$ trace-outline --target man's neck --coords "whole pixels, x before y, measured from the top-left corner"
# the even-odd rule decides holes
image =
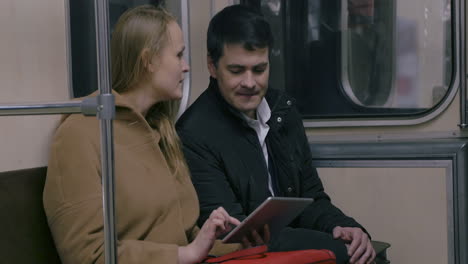
[[[252,120],[256,120],[264,124],[270,119],[271,115],[271,110],[265,98],[264,97],[256,110],[252,110],[250,115],[249,116],[246,112],[242,113],[245,118],[248,118]]]
[[[250,110],[252,111],[243,112],[244,115],[254,120],[257,120],[257,111],[255,110]]]

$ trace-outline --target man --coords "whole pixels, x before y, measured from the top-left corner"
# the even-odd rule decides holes
[[[176,126],[182,140],[186,157],[199,198],[201,207],[200,224],[208,218],[211,211],[221,206],[232,216],[242,220],[269,196],[311,197],[316,200],[287,228],[277,237],[272,239],[270,247],[276,250],[288,250],[312,248],[326,248],[334,251],[340,264],[348,261],[352,263],[372,263],[375,254],[365,229],[353,219],[346,216],[330,202],[315,169],[311,165],[311,155],[301,118],[294,104],[294,100],[281,91],[269,88],[269,54],[273,39],[269,25],[261,15],[245,6],[235,5],[226,8],[213,17],[208,28],[208,68],[211,76],[209,87],[180,118]]]

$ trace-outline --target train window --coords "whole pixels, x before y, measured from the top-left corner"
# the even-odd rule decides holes
[[[97,64],[96,49],[94,0],[86,0],[74,1],[70,0],[69,5],[70,19],[71,57],[72,83],[73,97],[80,97],[85,96],[97,90]],[[164,0],[109,0],[109,25],[112,30],[120,15],[128,9],[135,6],[145,4],[160,5],[164,5]]]
[[[259,8],[274,28],[275,43],[271,50],[272,73],[270,81],[272,86],[285,89],[296,98],[299,109],[305,119],[362,118],[405,117],[420,116],[431,111],[447,97],[451,88],[453,72],[452,21],[451,0],[398,1],[394,0],[300,0],[296,1],[278,0],[246,0],[239,2]]]

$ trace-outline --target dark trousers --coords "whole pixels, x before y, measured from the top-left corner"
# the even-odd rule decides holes
[[[344,264],[348,262],[349,258],[345,244],[340,240],[334,240],[331,234],[313,230],[301,228],[293,228],[287,227],[280,232],[276,237],[272,237],[269,246],[270,251],[286,251],[310,249],[327,249],[332,251],[335,255],[337,260],[337,264]]]

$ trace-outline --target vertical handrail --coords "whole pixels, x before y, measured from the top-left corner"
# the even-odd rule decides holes
[[[460,72],[459,77],[460,75],[460,122],[459,126],[463,129],[468,127],[467,113],[468,109],[467,102],[467,88],[466,84],[467,80],[466,63],[466,51],[467,47],[466,38],[466,5],[465,0],[461,0],[459,4],[460,4],[459,9],[455,12],[458,12],[460,24],[459,22],[459,37],[460,35],[459,44],[459,50],[460,64],[459,68]]]
[[[100,119],[101,143],[101,158],[102,174],[103,196],[104,234],[104,255],[106,264],[113,264],[117,263],[117,258],[115,224],[115,217],[114,194],[115,189],[114,182],[114,162],[113,139],[113,132],[114,98],[111,92],[109,58],[109,9],[108,11],[109,4],[108,0],[95,0],[96,35],[98,74],[98,85],[100,93],[100,100],[98,118]]]
[[[98,84],[100,95],[96,97],[85,98],[81,101],[57,102],[51,102],[27,104],[16,104],[0,105],[0,116],[39,115],[64,114],[67,113],[82,113],[85,115],[97,115],[100,120],[101,161],[103,193],[104,235],[105,264],[116,264],[116,236],[115,232],[114,181],[114,162],[113,139],[113,125],[112,121],[115,115],[115,108],[114,97],[111,92],[109,58],[109,51],[108,0],[95,0],[96,35],[98,72]]]
[[[183,34],[186,46],[184,58],[190,66],[191,65],[191,61],[190,36],[189,31],[190,33],[190,26],[189,19],[190,21],[189,12],[189,0],[181,0],[180,5],[180,25],[182,29]],[[177,115],[176,114],[177,119],[182,115],[187,108],[190,96],[190,91],[192,79],[190,70],[188,73],[185,73],[185,79],[183,85],[183,95],[180,101],[179,109]]]

